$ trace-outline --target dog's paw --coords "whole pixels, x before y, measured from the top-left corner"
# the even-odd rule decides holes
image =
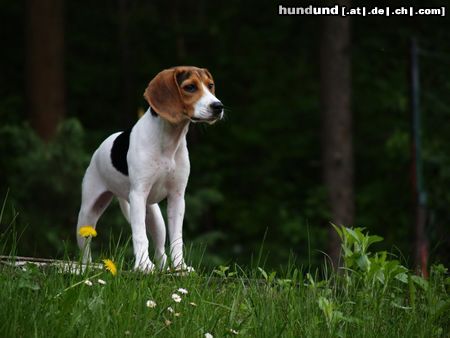
[[[159,257],[155,258],[155,262],[160,271],[164,271],[168,264],[167,261],[167,255],[165,254]]]
[[[137,271],[147,274],[152,273],[155,271],[155,264],[154,264],[149,260],[147,260],[143,262],[138,263],[140,264],[135,264],[134,270]]]
[[[184,265],[184,268],[183,266],[182,270],[187,272],[188,273],[196,272],[195,271],[195,269],[191,266]]]
[[[176,265],[178,266],[173,267],[172,271],[177,275],[186,275],[195,272],[195,269],[191,266],[189,266],[183,262],[183,263]]]

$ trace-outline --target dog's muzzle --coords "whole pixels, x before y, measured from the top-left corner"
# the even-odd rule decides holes
[[[194,122],[206,122],[211,124],[221,119],[222,119],[223,115],[224,108],[223,104],[219,101],[214,101],[216,102],[211,103],[208,108],[210,117],[200,117],[202,118],[196,117],[191,117],[191,121]]]
[[[213,115],[216,116],[220,116],[222,114],[224,106],[223,105],[220,101],[216,101],[216,102],[211,103],[209,107],[212,112]]]

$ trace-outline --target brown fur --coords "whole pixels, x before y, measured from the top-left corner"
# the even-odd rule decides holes
[[[145,98],[151,107],[155,110],[158,115],[170,122],[176,124],[185,121],[193,116],[195,103],[199,100],[203,93],[202,83],[208,88],[209,84],[213,83],[213,79],[210,73],[207,69],[202,69],[195,67],[185,66],[181,66],[164,70],[159,73],[150,82],[144,93]],[[198,88],[194,93],[190,93],[182,89],[189,84],[194,84]],[[210,91],[214,94],[214,86]]]

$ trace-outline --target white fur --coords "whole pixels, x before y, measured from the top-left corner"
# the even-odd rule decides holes
[[[202,84],[203,95],[197,102],[194,107],[195,109],[193,117],[198,119],[207,121],[213,123],[217,120],[209,108],[212,103],[219,100],[208,90],[204,84]],[[223,112],[219,115],[219,119],[223,117]]]
[[[167,257],[165,252],[166,230],[158,203],[167,198],[168,231],[169,235],[171,262],[176,269],[192,269],[186,265],[183,256],[183,247],[182,228],[185,209],[184,196],[190,170],[190,165],[186,140],[190,120],[174,125],[158,116],[153,116],[149,109],[132,129],[127,157],[129,175],[127,176],[118,171],[112,164],[110,155],[113,142],[120,133],[116,133],[108,137],[95,152],[87,169],[82,184],[82,201],[77,224],[77,236],[79,247],[84,250],[83,262],[91,260],[90,249],[86,245],[85,239],[78,234],[78,229],[85,225],[95,226],[99,218],[109,204],[114,194],[118,198],[122,212],[131,225],[133,246],[135,258],[135,269],[147,272],[154,270],[155,266],[149,257],[147,231],[151,234],[155,248],[155,259],[159,268],[165,268]],[[219,100],[204,87],[203,94],[195,105],[194,118],[211,122],[214,117],[209,105]],[[215,119],[223,117],[223,113]]]

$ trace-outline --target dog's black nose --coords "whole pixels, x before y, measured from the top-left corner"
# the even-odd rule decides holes
[[[212,103],[211,102],[210,107],[211,109],[214,114],[219,115],[221,113],[222,113],[224,107],[222,103],[220,101],[216,101]]]

